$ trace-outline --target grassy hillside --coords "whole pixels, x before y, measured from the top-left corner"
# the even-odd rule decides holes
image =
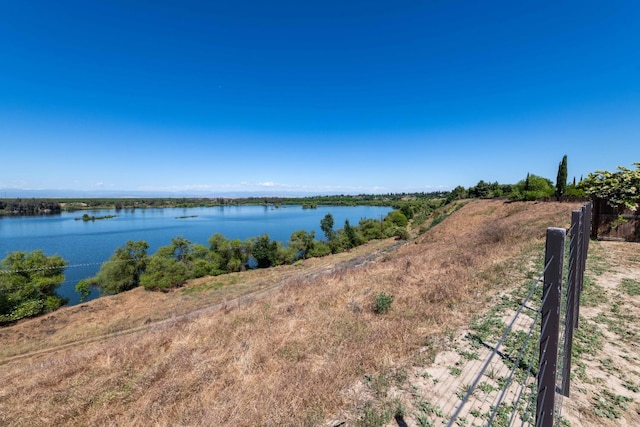
[[[0,330],[0,424],[5,425],[320,425],[336,418],[355,423],[359,404],[352,390],[361,378],[412,363],[429,363],[445,337],[468,323],[472,315],[485,309],[491,296],[524,281],[527,261],[540,254],[547,226],[568,226],[571,211],[579,205],[552,203],[510,203],[477,200],[469,203],[410,243],[392,248],[394,241],[379,241],[338,256],[306,261],[300,265],[208,278],[189,284],[185,289],[166,294],[147,293],[140,289],[65,309]],[[381,292],[394,296],[389,311],[377,315],[372,307]],[[250,297],[238,298],[248,291],[259,291]]]

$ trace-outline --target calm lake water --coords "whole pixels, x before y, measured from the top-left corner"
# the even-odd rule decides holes
[[[70,300],[69,305],[77,304],[80,296],[74,291],[77,281],[97,274],[101,264],[111,256],[116,248],[123,245],[129,240],[145,240],[150,246],[148,253],[152,254],[161,246],[168,245],[173,237],[181,236],[192,242],[208,246],[208,238],[218,232],[230,239],[245,239],[267,233],[272,239],[286,243],[292,233],[298,230],[315,231],[317,240],[324,237],[320,227],[320,221],[328,212],[334,216],[334,229],[342,228],[346,219],[356,226],[361,218],[381,219],[392,209],[385,207],[372,207],[368,206],[344,207],[320,206],[316,209],[304,209],[300,206],[240,206],[226,207],[142,209],[130,210],[99,210],[83,211],[50,216],[26,217],[0,217],[0,260],[13,251],[30,251],[42,249],[46,255],[58,254],[70,263],[65,270],[65,282],[58,289],[58,294]],[[116,214],[115,218],[87,222],[78,220],[85,213],[98,217]],[[98,297],[98,290],[93,290],[90,298]]]

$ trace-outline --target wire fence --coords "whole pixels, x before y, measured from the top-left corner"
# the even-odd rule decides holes
[[[589,240],[592,206],[588,202],[581,210],[572,212],[572,223],[568,233],[571,239],[567,242],[567,230],[560,228],[548,228],[547,235],[544,266],[540,275],[525,292],[504,298],[500,304],[502,317],[489,317],[475,326],[467,336],[475,349],[471,358],[467,353],[466,361],[448,371],[458,376],[456,393],[451,393],[451,385],[437,387],[440,378],[434,378],[434,393],[445,395],[448,389],[451,396],[440,408],[447,425],[551,426],[559,424],[562,411],[562,399],[569,396],[571,376],[571,359],[574,329],[578,327],[579,304]]]

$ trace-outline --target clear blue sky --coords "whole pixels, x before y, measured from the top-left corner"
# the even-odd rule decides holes
[[[640,1],[493,1],[461,0],[381,1],[214,1],[0,1],[0,188],[31,189],[165,191],[207,191],[213,195],[228,191],[318,192],[323,194],[428,191],[475,185],[479,180],[515,183],[531,172],[555,180],[558,164],[565,153],[569,159],[569,179],[640,160]]]

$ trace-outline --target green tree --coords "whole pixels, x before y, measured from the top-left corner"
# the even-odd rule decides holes
[[[309,253],[309,257],[322,257],[328,255],[332,253],[332,248],[327,244],[323,242],[315,241],[315,242],[312,248]]]
[[[255,260],[257,264],[257,268],[267,268],[277,264],[278,256],[278,246],[276,241],[272,241],[268,235],[269,234],[265,234],[252,239],[251,240],[249,252]]]
[[[90,284],[96,286],[100,289],[101,294],[115,294],[129,290],[139,286],[140,275],[144,272],[146,265],[148,244],[144,241],[128,241],[125,245],[116,249],[114,253],[101,267],[97,275],[92,278],[87,279]]]
[[[347,249],[349,249],[357,246],[360,244],[360,240],[358,237],[356,229],[350,225],[348,218],[344,225],[344,231],[347,241]]]
[[[183,264],[187,265],[192,251],[192,245],[190,241],[180,236],[173,238],[170,246],[173,250],[172,254],[175,259]]]
[[[604,171],[597,171],[588,175],[579,185],[590,197],[606,200],[611,207],[624,206],[633,211],[637,210],[640,203],[640,162],[634,162],[635,170],[620,166],[619,165],[616,172]]]
[[[359,221],[359,227],[361,234],[365,241],[369,241],[375,239],[381,239],[385,237],[384,232],[388,224],[383,221],[372,219],[371,218],[367,219],[364,218]]]
[[[407,218],[402,212],[398,211],[391,211],[384,220],[389,221],[396,226],[405,227],[408,225],[408,220]]]
[[[456,200],[464,199],[468,196],[468,192],[465,188],[461,186],[456,186],[447,196],[444,204],[448,204]]]
[[[56,290],[64,281],[64,268],[69,263],[58,255],[50,256],[45,255],[40,249],[29,253],[22,251],[10,252],[6,258],[0,262],[0,289],[0,323],[41,314],[54,310],[68,302],[56,294]]]
[[[146,290],[160,290],[165,291],[175,287],[181,286],[186,281],[188,274],[186,264],[176,259],[160,255],[156,253],[149,258],[144,272],[140,277],[140,283]]]
[[[566,195],[567,187],[567,179],[568,175],[567,164],[567,155],[564,155],[559,165],[558,170],[556,184],[555,188],[555,192],[557,200],[561,200],[562,196]]]
[[[488,183],[482,180],[481,180],[473,187],[469,188],[468,193],[469,197],[482,198],[490,198],[492,194],[491,191],[491,184]]]
[[[238,239],[228,240],[221,233],[217,233],[209,238],[210,250],[213,253],[222,272],[236,272],[241,271],[246,268],[249,255],[247,249],[250,244],[245,244]]]
[[[335,239],[334,222],[333,216],[329,213],[327,213],[320,223],[320,227],[324,234],[327,241],[330,242]]]
[[[189,278],[197,278],[212,275],[222,274],[223,272],[220,266],[220,259],[219,255],[213,252],[205,246],[200,244],[193,244],[191,248],[191,256],[193,260],[190,271]]]
[[[293,248],[299,255],[300,258],[305,259],[309,257],[309,253],[313,248],[315,241],[315,231],[308,232],[304,230],[299,230],[291,234],[289,242],[289,247]]]
[[[395,237],[399,240],[407,240],[410,238],[410,234],[408,230],[404,227],[393,225],[385,230],[386,237]]]
[[[549,179],[532,174],[527,174],[526,179],[521,181],[514,185],[510,197],[513,200],[527,200],[529,201],[541,199],[553,196],[555,192],[553,184]]]
[[[80,295],[79,302],[83,302],[87,300],[90,295],[91,291],[92,284],[90,280],[86,279],[83,279],[78,282],[75,287],[76,293],[77,291]]]

